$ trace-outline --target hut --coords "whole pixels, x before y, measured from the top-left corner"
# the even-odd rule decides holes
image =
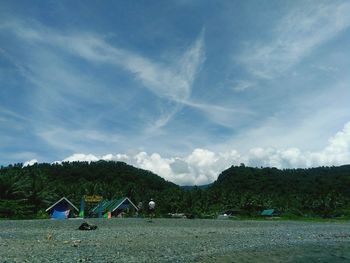
[[[138,211],[138,209],[136,205],[127,197],[122,197],[124,198],[109,200],[111,201],[105,200],[104,200],[97,205],[97,206],[92,209],[92,215],[104,214],[108,214],[109,213],[114,217],[118,217],[124,215],[122,214],[127,214],[133,211]]]
[[[261,216],[270,217],[279,216],[280,214],[277,210],[273,209],[266,209],[268,210],[264,210],[261,212]]]
[[[52,205],[46,209],[46,212],[49,212],[52,219],[67,219],[70,217],[74,217],[74,213],[76,212],[77,213],[79,212],[78,208],[71,203],[66,197],[62,197],[62,198]]]

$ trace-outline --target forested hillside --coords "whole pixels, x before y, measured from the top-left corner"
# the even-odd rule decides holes
[[[0,168],[0,217],[15,217],[19,218],[28,217],[35,217],[39,214],[43,214],[45,209],[52,203],[65,196],[78,206],[83,195],[102,195],[105,199],[118,198],[125,196],[130,197],[136,204],[140,201],[148,202],[151,197],[160,200],[161,204],[166,204],[168,200],[162,200],[173,193],[180,191],[178,186],[165,180],[151,172],[136,168],[121,162],[112,162],[101,161],[92,163],[82,162],[78,162],[58,164],[37,164],[22,168],[22,164]],[[161,212],[168,207],[160,207]]]
[[[289,169],[281,170],[274,168],[250,168],[243,165],[230,168],[221,173],[217,180],[211,187],[211,196],[215,196],[216,202],[224,208],[230,206],[234,208],[239,208],[249,213],[253,214],[267,208],[276,208],[282,212],[297,215],[324,216],[324,217],[350,214],[350,165],[335,167],[324,167],[305,169]]]
[[[15,218],[34,218],[43,216],[47,207],[64,195],[78,206],[83,195],[102,195],[105,199],[118,198],[125,196],[129,197],[136,204],[141,201],[145,204],[153,197],[157,203],[157,215],[163,215],[170,213],[186,213],[196,216],[214,215],[229,210],[234,211],[242,215],[258,215],[263,209],[274,208],[286,215],[332,217],[345,215],[350,216],[350,166],[311,168],[313,169],[291,169],[281,170],[274,168],[253,168],[242,166],[233,166],[220,174],[217,181],[204,187],[188,187],[182,188],[148,171],[136,168],[121,162],[114,162],[101,161],[97,162],[78,162],[58,164],[38,164],[22,168],[22,164],[12,165],[0,168],[0,217]]]

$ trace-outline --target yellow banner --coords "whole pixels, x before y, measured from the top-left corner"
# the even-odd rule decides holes
[[[101,196],[95,195],[91,195],[93,196],[84,196],[85,203],[86,202],[98,202],[102,201],[103,197]]]

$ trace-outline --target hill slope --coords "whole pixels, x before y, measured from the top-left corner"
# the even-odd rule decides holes
[[[289,169],[281,170],[274,168],[253,168],[241,166],[233,166],[220,174],[217,180],[210,189],[211,195],[215,197],[217,203],[221,204],[222,210],[228,207],[239,208],[252,213],[268,208],[276,208],[287,213],[298,214],[314,214],[328,216],[340,213],[348,213],[350,204],[350,165],[336,167],[323,167],[307,169]]]
[[[121,162],[113,162],[99,161],[90,163],[84,162],[78,162],[58,164],[38,164],[22,168],[21,164],[0,169],[0,216],[23,217],[34,215],[48,207],[48,205],[63,196],[67,197],[78,206],[83,195],[101,195],[106,199],[116,198],[124,196],[130,197],[136,204],[141,201],[146,204],[151,197],[162,200],[172,192],[180,191],[178,186],[172,183],[166,181],[162,178],[148,171],[136,168]],[[160,211],[168,208],[159,207]]]
[[[308,169],[291,169],[281,170],[274,168],[253,168],[242,166],[234,166],[222,172],[214,183],[203,187],[180,187],[148,171],[136,168],[121,162],[114,162],[101,161],[92,163],[82,162],[55,164],[40,164],[22,168],[21,164],[0,168],[0,217],[23,218],[40,217],[51,203],[65,196],[78,206],[83,195],[101,195],[106,199],[117,198],[128,195],[134,203],[142,202],[146,205],[151,197],[157,201],[157,213],[161,214],[174,213],[188,213],[194,215],[212,214],[229,210],[240,210],[243,214],[258,215],[263,209],[274,208],[291,215],[325,216],[350,215],[350,165],[337,167],[323,167]]]

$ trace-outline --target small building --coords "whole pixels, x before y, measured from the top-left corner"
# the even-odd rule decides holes
[[[127,197],[122,197],[124,198],[109,200],[104,200],[97,205],[97,206],[92,209],[92,215],[97,215],[100,213],[104,215],[108,213],[110,213],[111,216],[116,217],[122,216],[123,214],[127,214],[133,211],[137,212],[138,210],[137,206]]]
[[[224,220],[228,219],[231,217],[229,215],[225,214],[219,214],[217,217],[217,219]]]
[[[66,197],[62,197],[62,198],[48,208],[47,207],[46,212],[49,212],[52,219],[67,219],[71,217],[74,217],[74,214],[79,212],[78,208],[71,203]]]
[[[188,217],[183,213],[168,213],[167,216],[171,218],[180,219],[185,219]]]
[[[273,209],[266,209],[268,210],[264,210],[261,212],[261,216],[270,217],[279,216],[280,214],[277,210]]]
[[[229,216],[238,216],[242,214],[244,212],[240,209],[229,209],[225,211],[221,214],[225,214]]]

